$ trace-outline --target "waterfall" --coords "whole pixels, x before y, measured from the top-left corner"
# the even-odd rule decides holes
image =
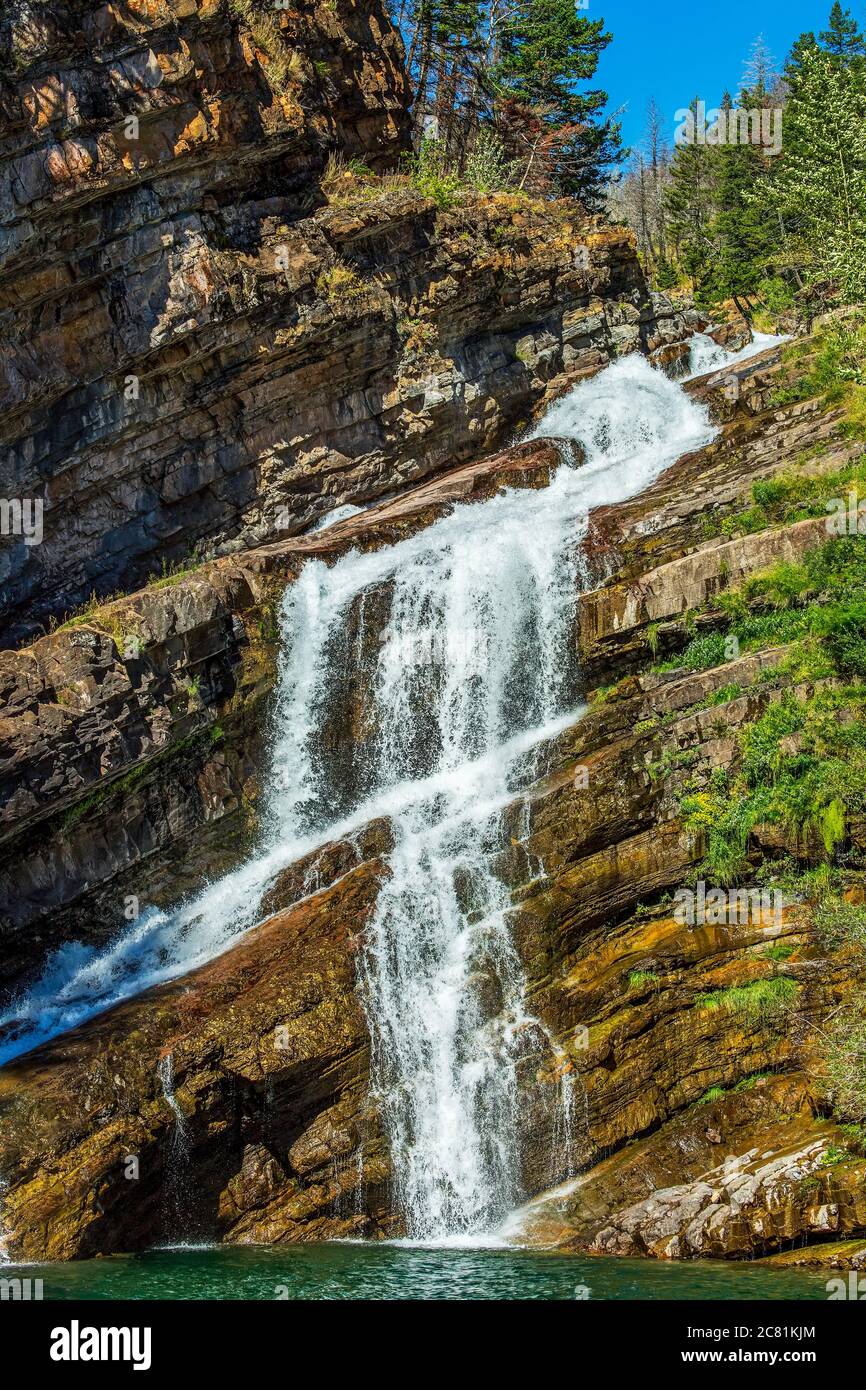
[[[4,1220],[4,1215],[5,1193],[8,1187],[8,1183],[4,1179],[0,1178],[0,1267],[10,1263],[11,1259],[8,1252],[7,1239]]]
[[[715,434],[703,407],[641,357],[631,356],[609,366],[552,406],[533,434],[574,440],[586,451],[581,466],[566,456],[548,487],[538,490],[507,489],[486,502],[462,505],[416,535],[373,553],[348,553],[331,565],[311,560],[284,594],[280,618],[282,648],[262,844],[255,857],[172,912],[150,910],[104,949],[64,946],[50,961],[41,980],[0,1019],[7,1036],[3,1060],[154,984],[174,977],[219,953],[257,920],[258,903],[277,871],[313,848],[381,816],[391,817],[396,841],[360,962],[360,985],[372,1041],[372,1091],[390,1138],[397,1192],[410,1237],[426,1241],[469,1237],[492,1228],[521,1197],[520,1067],[552,1050],[541,1025],[528,1011],[523,970],[509,930],[510,894],[495,868],[507,844],[504,811],[543,770],[544,744],[579,715],[579,689],[573,654],[576,597],[585,582],[581,546],[591,509],[636,495],[682,454],[707,444]],[[172,1104],[171,1077],[161,1075],[166,1098]]]
[[[188,1123],[175,1094],[173,1054],[169,1052],[160,1058],[157,1068],[157,1074],[164,1097],[175,1118],[172,1134],[171,1146],[173,1151],[182,1155],[187,1153],[189,1144]]]
[[[187,1218],[190,1199],[192,1195],[189,1170],[190,1142],[189,1125],[175,1093],[174,1057],[169,1051],[160,1058],[157,1067],[157,1075],[164,1098],[174,1117],[174,1122],[165,1141],[165,1180],[163,1186],[163,1222],[166,1229],[172,1231],[176,1237],[181,1235],[184,1222]]]
[[[781,342],[785,338],[754,332],[751,341],[742,349],[733,353],[718,344],[707,333],[694,333],[690,343],[689,371],[687,379],[692,379],[745,359]]]

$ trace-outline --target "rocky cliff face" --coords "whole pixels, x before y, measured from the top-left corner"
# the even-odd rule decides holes
[[[684,335],[683,319],[648,297],[628,235],[586,220],[577,208],[532,208],[523,200],[495,196],[443,212],[404,181],[321,177],[330,151],[376,170],[395,166],[406,143],[407,115],[398,39],[379,0],[298,3],[272,14],[241,0],[155,0],[135,6],[16,0],[2,18],[0,145],[7,199],[0,209],[0,476],[7,496],[42,501],[44,538],[38,547],[5,536],[0,561],[7,641],[17,641],[90,597],[131,588],[198,551],[236,550],[302,529],[337,504],[370,500],[491,446],[555,384],[631,346],[659,347]]]
[[[683,816],[684,793],[739,765],[742,730],[792,690],[785,645],[769,644],[705,670],[652,673],[647,661],[659,645],[680,645],[694,620],[713,626],[716,596],[776,557],[796,559],[814,546],[824,527],[806,519],[739,538],[706,537],[707,522],[736,512],[754,481],[774,476],[813,446],[823,468],[845,465],[858,451],[837,411],[814,399],[775,406],[780,369],[775,350],[747,367],[720,373],[692,387],[725,423],[718,441],[678,463],[636,500],[594,514],[587,559],[607,578],[581,601],[578,642],[591,679],[617,677],[617,685],[550,746],[549,772],[509,814],[510,835],[497,870],[513,892],[512,927],[527,976],[530,1008],[545,1022],[551,1046],[537,1045],[522,1066],[524,1187],[540,1194],[579,1167],[580,1178],[526,1210],[520,1238],[606,1253],[772,1256],[790,1242],[853,1236],[863,1228],[863,1161],[828,1116],[827,1082],[817,1038],[858,985],[860,958],[817,939],[808,912],[792,911],[769,923],[751,912],[735,925],[688,927],[662,901],[700,863],[706,846]],[[223,956],[183,979],[151,991],[4,1068],[0,1075],[0,1170],[8,1180],[3,1222],[10,1250],[28,1258],[65,1258],[148,1245],[184,1211],[190,1234],[229,1242],[299,1240],[398,1232],[388,1151],[368,1088],[368,1041],[355,987],[355,957],[391,848],[388,822],[378,822],[283,872],[262,907],[269,918]],[[113,651],[112,626],[163,614],[162,642],[171,645],[164,614],[194,614],[194,595],[220,592],[224,619],[204,605],[200,630],[227,632],[232,607],[247,629],[256,601],[231,588],[242,568],[249,595],[268,573],[287,581],[307,550],[379,545],[433,519],[450,494],[442,481],[312,538],[217,562],[202,575],[110,605],[76,630]],[[552,451],[542,442],[454,474],[459,496],[486,495],[499,481],[544,484]],[[65,633],[11,658],[45,679],[52,652],[61,661]],[[567,1158],[553,1104],[566,1075],[573,1103]],[[190,635],[175,649],[179,674],[197,652]],[[88,723],[91,678],[70,718]],[[50,805],[50,789],[33,785],[33,808]]]
[[[100,944],[122,927],[126,896],[151,904],[166,905],[242,858],[254,834],[268,716],[266,702],[275,676],[277,608],[281,594],[307,558],[332,558],[354,547],[373,548],[398,540],[442,515],[453,503],[484,499],[503,486],[544,486],[560,459],[555,445],[542,440],[489,457],[318,533],[211,562],[195,572],[97,607],[25,649],[0,652],[2,828],[0,832],[0,992],[6,996],[52,949],[71,939]]]
[[[501,447],[511,430],[567,387],[635,348],[677,372],[697,317],[646,291],[630,238],[569,204],[468,193],[442,208],[394,172],[408,127],[398,39],[377,0],[305,4],[265,15],[246,0],[143,0],[133,5],[13,0],[0,20],[0,157],[8,167],[0,213],[0,492],[45,501],[43,543],[2,537],[4,649],[0,654],[0,991],[5,1006],[59,945],[102,945],[126,924],[125,904],[169,906],[255,848],[282,596],[308,561],[392,545],[462,503],[548,483],[562,456],[556,440]],[[599,1253],[776,1257],[786,1244],[854,1237],[865,1228],[863,1158],[833,1119],[820,1035],[860,988],[862,955],[817,933],[808,909],[691,929],[665,898],[699,868],[707,846],[682,806],[742,767],[744,730],[794,696],[811,697],[821,680],[791,668],[789,645],[771,634],[740,655],[659,672],[655,659],[723,629],[729,592],[773,561],[802,559],[825,535],[823,515],[728,528],[753,488],[791,470],[844,471],[862,449],[841,408],[791,387],[778,350],[690,385],[722,428],[714,444],[680,460],[636,499],[593,513],[583,557],[594,587],[580,598],[574,632],[590,709],[546,747],[546,774],[510,809],[496,871],[511,893],[510,922],[540,1030],[521,1059],[523,1189],[538,1196],[521,1218],[521,1239]],[[283,869],[266,892],[260,925],[201,968],[140,995],[0,1069],[2,1237],[12,1256],[65,1259],[146,1247],[166,1237],[273,1242],[400,1233],[388,1146],[370,1087],[369,1042],[356,963],[393,848],[393,826],[381,819]],[[363,742],[363,645],[378,641],[388,605],[376,595],[346,626],[352,647],[328,740]],[[788,828],[759,824],[749,841],[752,858],[801,850]],[[345,502],[373,505],[321,532],[311,523]],[[852,857],[866,849],[866,826],[845,826]]]

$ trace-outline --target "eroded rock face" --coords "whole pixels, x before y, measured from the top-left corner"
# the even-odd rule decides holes
[[[819,1160],[837,1134],[833,1125],[814,1131],[814,1095],[794,1073],[811,1062],[808,1038],[851,986],[857,965],[820,955],[798,918],[692,929],[661,909],[635,913],[637,902],[683,879],[702,851],[677,821],[678,781],[658,782],[647,774],[660,745],[651,730],[635,734],[636,714],[652,692],[638,690],[617,709],[591,715],[557,743],[558,768],[520,806],[523,834],[500,868],[514,882],[514,936],[526,968],[529,1006],[544,1022],[557,1049],[534,1059],[523,1077],[523,1179],[527,1191],[541,1191],[586,1165],[578,1203],[536,1213],[530,1239],[586,1248],[604,1232],[605,1250],[651,1248],[661,1222],[667,1258],[698,1252],[670,1241],[684,1212],[704,1212],[708,1173],[730,1152],[743,1159],[731,1174],[756,1178],[755,1212],[775,1201],[766,1184],[824,1176]],[[203,969],[130,1001],[0,1071],[0,1170],[7,1179],[3,1234],[13,1255],[65,1258],[145,1245],[177,1226],[184,1190],[197,1193],[182,1218],[198,1238],[231,1241],[307,1240],[349,1233],[373,1236],[399,1231],[386,1147],[368,1100],[367,1034],[356,986],[356,959],[391,845],[388,822],[375,822],[351,839],[325,848],[279,876],[262,907],[276,914]],[[667,747],[697,749],[710,765],[724,765],[734,748],[712,725],[720,712],[699,707],[726,673],[708,672],[659,687],[672,714]],[[708,993],[773,977],[781,970],[797,987],[794,1011],[775,1019],[703,1006]],[[772,1251],[785,1229],[818,1234],[821,1208],[842,1201],[837,1185],[767,1232],[767,1241],[700,1247],[706,1254]],[[791,1072],[707,1106],[697,1104],[706,1091],[777,1071]],[[622,1224],[617,1212],[674,1183],[688,1190]],[[752,1158],[790,1139],[791,1164],[752,1174]],[[564,1070],[571,1080],[569,1133],[549,1100],[558,1094]],[[589,765],[603,792],[590,798],[574,786],[575,767]],[[732,732],[751,710],[744,700],[720,707]],[[132,1186],[122,1175],[129,1154],[139,1155],[142,1178]],[[856,1231],[859,1207],[849,1201],[850,1212],[828,1231]],[[740,677],[761,669],[763,656],[743,657]],[[782,967],[766,951],[782,940],[790,949]],[[762,681],[760,701],[778,698],[782,688]],[[655,1130],[658,1136],[633,1148],[622,1145]],[[803,1117],[790,1132],[779,1130],[785,1116]]]
[[[541,1244],[670,1258],[772,1255],[787,1241],[839,1238],[864,1230],[863,1159],[833,1155],[843,1136],[830,1121],[814,1039],[863,974],[852,954],[822,950],[802,913],[690,928],[658,896],[682,884],[704,855],[702,840],[683,823],[681,796],[718,770],[738,767],[740,730],[791,689],[782,647],[753,652],[705,672],[631,673],[651,649],[651,626],[675,651],[684,607],[705,601],[758,564],[761,546],[705,537],[706,512],[733,510],[757,476],[767,476],[811,441],[824,445],[826,466],[849,456],[838,414],[811,403],[768,408],[777,358],[695,384],[725,424],[719,441],[668,470],[644,495],[594,517],[599,582],[578,635],[587,669],[614,672],[619,684],[547,748],[546,773],[505,815],[506,835],[495,867],[512,892],[511,924],[527,980],[527,1006],[543,1023],[551,1044],[522,1067],[524,1187],[535,1194],[573,1177],[563,1190],[532,1205],[524,1232]],[[13,1255],[60,1259],[146,1245],[177,1225],[186,1174],[198,1196],[186,1206],[192,1231],[207,1239],[273,1241],[398,1232],[388,1155],[368,1094],[367,1036],[357,988],[356,960],[393,841],[388,823],[380,821],[284,870],[264,898],[269,919],[200,971],[121,1006],[0,1071],[0,1172],[6,1181],[5,1237]],[[433,519],[453,498],[486,495],[506,478],[530,487],[546,480],[553,454],[543,444],[523,447],[312,536],[220,560],[175,585],[111,604],[102,616],[9,656],[22,718],[15,752],[33,772],[31,804],[10,810],[10,833],[48,835],[54,805],[86,806],[87,796],[69,780],[84,767],[97,788],[101,696],[130,703],[120,729],[137,731],[114,627],[149,622],[148,681],[136,709],[153,741],[155,690],[178,692],[201,650],[235,681],[192,725],[200,737],[217,711],[225,737],[207,750],[241,780],[241,726],[270,680],[266,634],[248,636],[267,616],[271,581],[286,584],[305,557],[393,541]],[[57,787],[39,781],[41,728],[68,673],[77,728],[92,731],[91,764],[63,761]],[[719,1007],[719,994],[784,978],[786,1005],[775,1010]],[[814,534],[802,523],[768,542],[780,554],[800,554]],[[168,748],[180,747],[191,711],[169,699]],[[69,831],[104,824],[123,799],[84,811]],[[154,795],[171,780],[150,748],[142,756]],[[142,1180],[132,1190],[123,1175],[123,1159],[141,1155]],[[569,1125],[548,1101],[566,1079]],[[148,861],[155,880],[167,849],[160,844]],[[109,864],[104,884],[124,881]],[[70,631],[88,638],[67,651]]]
[[[355,990],[354,955],[384,869],[377,860],[350,868],[333,887],[274,917],[251,933],[234,950],[174,984],[151,991],[0,1071],[0,1172],[16,1175],[14,1189],[5,1194],[3,1217],[11,1251],[22,1258],[63,1259],[149,1246],[162,1235],[253,1243],[398,1231],[388,1193],[389,1161],[367,1094],[367,1036]]]
[[[252,845],[268,721],[266,698],[274,683],[280,595],[309,556],[329,561],[353,548],[373,549],[409,536],[457,505],[485,499],[503,487],[544,487],[561,458],[554,442],[532,441],[462,468],[313,535],[212,562],[186,576],[116,601],[18,651],[0,652],[0,991],[7,991],[42,962],[49,950],[69,939],[102,942],[124,925],[124,901],[133,894],[144,904],[166,905],[237,862]]]
[[[531,1244],[552,1245],[599,1254],[642,1255],[663,1259],[760,1257],[811,1241],[824,1242],[864,1227],[864,1161],[852,1153],[839,1162],[838,1155],[845,1153],[845,1137],[834,1123],[817,1117],[814,1079],[794,1069],[786,1073],[746,1078],[746,1084],[691,1105],[650,1135],[614,1153],[559,1190],[530,1202],[514,1221],[514,1235]],[[779,1256],[785,1262],[821,1263],[823,1245]]]
[[[12,639],[46,615],[160,569],[161,559],[187,553],[201,535],[236,532],[240,510],[255,497],[261,450],[246,436],[264,423],[243,399],[261,373],[261,319],[288,324],[297,295],[313,297],[315,277],[335,255],[321,238],[288,247],[289,225],[305,212],[331,148],[379,167],[393,164],[406,144],[407,121],[401,43],[379,0],[319,6],[300,0],[288,10],[259,12],[237,0],[151,0],[130,6],[12,1],[0,20],[0,156],[5,194],[0,207],[0,474],[4,496],[38,498],[45,502],[45,539],[37,554],[5,539],[0,562],[4,621],[12,621]],[[276,244],[286,247],[286,271],[274,270]],[[246,388],[238,376],[252,367]]]
[[[629,234],[588,218],[574,204],[546,205],[493,195],[443,213],[406,183],[376,196],[326,205],[319,183],[330,150],[378,170],[396,168],[407,143],[408,118],[400,39],[381,0],[294,1],[288,10],[262,10],[238,0],[151,0],[132,7],[15,1],[5,9],[0,37],[0,148],[6,194],[0,206],[0,477],[3,495],[45,503],[41,544],[4,536],[0,559],[5,642],[16,643],[90,597],[135,587],[195,550],[224,554],[297,532],[340,503],[370,501],[495,446],[547,393],[625,351],[684,338],[690,317],[648,294]]]
[[[792,1125],[774,1127],[771,1148],[762,1150],[760,1145],[728,1158],[693,1182],[658,1190],[648,1198],[619,1213],[598,1234],[590,1248],[596,1253],[645,1254],[660,1258],[732,1256],[774,1251],[792,1240],[820,1239],[862,1229],[866,1221],[866,1163],[862,1160],[826,1167],[829,1140]]]

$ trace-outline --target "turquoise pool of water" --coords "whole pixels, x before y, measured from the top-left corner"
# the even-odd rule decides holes
[[[826,1300],[827,1271],[779,1270],[742,1262],[697,1262],[670,1264],[651,1261],[619,1260],[510,1249],[431,1248],[389,1244],[329,1244],[270,1247],[170,1249],[70,1263],[3,1267],[2,1277],[25,1276],[42,1279],[44,1299],[145,1299],[340,1300],[349,1299],[570,1300],[584,1298],[603,1300]]]

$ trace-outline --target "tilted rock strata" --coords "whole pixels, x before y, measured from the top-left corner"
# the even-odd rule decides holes
[[[2,23],[6,57],[0,75],[0,159],[5,160],[7,194],[0,208],[0,478],[2,495],[44,501],[43,540],[4,537],[0,560],[6,644],[20,641],[90,597],[133,587],[196,550],[225,554],[300,530],[340,503],[371,501],[494,446],[550,394],[622,352],[682,340],[697,318],[647,291],[630,233],[587,217],[576,204],[466,194],[457,208],[441,211],[406,181],[326,206],[320,183],[329,150],[379,169],[396,167],[407,146],[408,110],[399,39],[380,0],[297,1],[286,11],[262,11],[242,0],[153,0],[131,9],[62,0],[38,8],[16,0]]]
[[[834,1123],[816,1116],[814,1087],[810,1077],[797,1070],[758,1078],[752,1084],[690,1106],[656,1131],[614,1153],[564,1187],[529,1203],[515,1222],[515,1234],[525,1242],[604,1254],[647,1255],[662,1259],[778,1256],[771,1263],[823,1263],[824,1242],[866,1226],[864,1161],[853,1155],[843,1161],[826,1161],[845,1149],[845,1136]],[[855,1254],[863,1248],[862,1239],[845,1247],[845,1267],[858,1267]],[[837,1265],[838,1255],[830,1255],[826,1263]],[[793,1241],[802,1247],[786,1254]]]
[[[202,1198],[192,1214],[199,1238],[271,1241],[309,1239],[351,1231],[370,1235],[399,1229],[387,1186],[388,1160],[373,1113],[363,1107],[368,1085],[364,1022],[356,992],[356,960],[390,840],[387,823],[376,823],[350,841],[325,848],[280,876],[266,903],[277,914],[200,971],[134,999],[0,1071],[0,1169],[8,1180],[4,1229],[12,1252],[67,1257],[147,1244],[170,1216],[177,1175],[167,1168],[177,1118],[160,1090],[159,1061],[171,1052],[176,1099],[186,1120],[186,1170]],[[522,1069],[524,1183],[535,1192],[567,1177],[569,1163],[599,1165],[613,1149],[683,1115],[713,1085],[733,1086],[745,1076],[804,1065],[811,1030],[852,986],[851,964],[820,956],[798,920],[693,929],[661,911],[633,915],[638,902],[684,879],[702,849],[677,820],[678,776],[660,782],[648,773],[661,747],[698,749],[708,764],[724,765],[736,748],[714,725],[721,714],[732,735],[753,706],[781,696],[781,683],[711,711],[699,702],[726,674],[718,670],[640,690],[616,709],[591,714],[551,748],[555,769],[531,794],[528,822],[500,866],[514,890],[513,928],[528,977],[528,1000],[556,1045],[538,1038]],[[781,969],[798,984],[796,1010],[781,1027],[760,1018],[701,1006],[705,993],[768,978]],[[655,693],[677,716],[664,732],[634,732],[635,714]],[[566,1153],[556,1111],[564,1069],[573,1087],[572,1128]],[[129,1151],[146,1156],[148,1183],[123,1186],[121,1156]],[[272,1045],[275,1028],[299,1018],[288,1059]],[[739,676],[773,667],[771,653],[743,657]],[[795,949],[782,968],[766,955],[766,947],[783,939]],[[594,795],[575,785],[575,770],[589,766]],[[315,895],[284,911],[279,902],[312,888]],[[83,1096],[71,1109],[54,1105],[52,1095]],[[557,1239],[574,1239],[568,1220]]]
[[[554,443],[536,440],[459,469],[321,532],[210,563],[172,583],[159,584],[108,605],[18,651],[0,652],[0,958],[0,985],[11,986],[65,940],[103,941],[121,926],[127,896],[158,906],[172,901],[237,861],[252,844],[267,722],[265,698],[274,684],[280,594],[310,556],[330,562],[352,548],[373,549],[409,536],[459,504],[482,500],[504,487],[544,487],[561,458]]]
[[[554,449],[536,441],[456,470],[318,533],[225,558],[105,606],[19,652],[0,653],[0,686],[5,710],[0,727],[0,926],[7,985],[38,965],[52,945],[71,938],[104,939],[119,927],[125,898],[163,905],[174,890],[187,891],[243,854],[254,830],[262,756],[263,700],[273,685],[279,596],[308,556],[330,559],[350,548],[386,545],[433,521],[453,503],[487,497],[499,486],[542,486],[560,459]],[[692,388],[711,403],[738,398],[720,441],[675,465],[639,499],[595,513],[589,558],[602,574],[614,564],[635,576],[584,596],[579,606],[582,663],[592,684],[646,655],[649,619],[644,574],[692,550],[709,507],[729,508],[754,476],[765,476],[814,437],[833,445],[839,413],[818,411],[811,402],[768,413],[760,408],[779,360],[772,352],[754,363],[712,375]],[[682,607],[725,586],[723,552],[718,543],[698,546],[701,582]],[[679,617],[676,584],[659,587]],[[764,541],[756,537],[750,549],[759,565]],[[610,618],[628,610],[630,627]]]
[[[390,1161],[367,1098],[367,1036],[355,988],[354,955],[384,870],[373,860],[348,872],[332,887],[251,931],[232,951],[179,981],[147,993],[0,1071],[0,1171],[17,1176],[4,1201],[4,1231],[11,1233],[11,1249],[25,1259],[64,1259],[145,1247],[179,1233],[238,1242],[325,1238],[349,1234],[376,1235],[396,1229],[387,1189]],[[164,1091],[166,1075],[172,1078],[172,1099],[184,1118],[181,1124]]]
[[[3,548],[4,615],[23,631],[20,605],[31,600],[28,621],[159,569],[161,558],[188,552],[195,538],[229,526],[255,494],[256,453],[241,424],[259,414],[243,396],[255,388],[263,344],[256,320],[291,319],[290,303],[305,279],[297,254],[288,273],[274,272],[274,250],[308,204],[331,148],[380,166],[393,164],[406,144],[407,112],[400,40],[379,0],[338,0],[326,7],[299,0],[290,10],[260,15],[239,0],[152,0],[127,8],[70,0],[38,6],[13,0],[0,21],[0,148],[6,194],[0,208],[0,313],[4,320],[0,378],[0,471],[5,495],[36,497],[46,502],[45,540],[36,557],[19,544]],[[245,388],[234,382],[246,366],[252,376]]]
[[[531,1239],[570,1247],[683,1258],[698,1254],[770,1256],[790,1239],[823,1240],[862,1230],[862,1161],[823,1162],[839,1134],[826,1115],[815,1032],[856,987],[861,970],[853,955],[820,950],[802,913],[788,911],[781,921],[690,928],[663,907],[642,906],[683,883],[702,857],[703,845],[682,821],[681,797],[697,776],[738,765],[739,731],[791,688],[780,646],[705,671],[631,674],[548,746],[548,772],[506,815],[507,837],[497,867],[513,893],[512,930],[527,973],[528,1005],[545,1024],[522,1068],[524,1188],[541,1193],[579,1165],[587,1170],[560,1195],[532,1205]],[[262,911],[277,914],[200,971],[116,1009],[0,1072],[7,1239],[13,1252],[65,1257],[149,1244],[177,1205],[176,1116],[162,1091],[168,1053],[189,1146],[186,1171],[202,1192],[190,1215],[198,1236],[226,1240],[298,1240],[350,1232],[375,1235],[397,1231],[387,1149],[369,1108],[365,1028],[356,990],[356,960],[390,844],[390,827],[381,821],[285,870],[268,892]],[[767,476],[812,438],[829,444],[829,459],[846,456],[837,416],[807,403],[780,410],[765,405],[772,365],[694,387],[717,396],[724,414],[733,378],[738,396],[719,442],[676,465],[646,493],[601,517],[611,546],[599,561],[611,577],[588,601],[596,615],[587,648],[621,677],[646,652],[648,624],[678,615],[677,592],[689,583],[691,602],[715,596],[734,556],[739,574],[756,567],[755,545],[703,538],[706,509],[733,510],[756,475]],[[778,1014],[707,1006],[708,997],[777,978],[789,981],[790,1006]],[[394,540],[428,511],[405,498],[396,513],[370,513],[344,524],[361,545],[364,532]],[[329,1029],[292,1032],[303,1075],[272,1060],[280,1010],[295,1028],[310,1009]],[[346,538],[333,531],[243,557],[243,564],[286,569],[292,545],[340,549]],[[146,1186],[119,1188],[120,1158],[136,1144],[148,1157]],[[800,554],[815,532],[800,524],[767,544]],[[565,1078],[571,1090],[571,1127],[566,1148],[555,1105]],[[646,594],[642,607],[622,607],[631,576]],[[68,1115],[55,1102],[61,1092],[87,1098]],[[719,705],[712,696],[734,683],[742,692]],[[127,1132],[133,1110],[146,1129]],[[271,1135],[264,1119],[273,1109],[278,1129]],[[767,948],[786,945],[784,961]]]
[[[598,1253],[627,1255],[646,1254],[660,1258],[715,1257],[776,1250],[793,1240],[844,1234],[866,1228],[866,1161],[855,1159],[844,1165],[825,1165],[830,1146],[827,1135],[814,1133],[814,1127],[780,1124],[774,1130],[770,1150],[759,1144],[738,1155],[732,1155],[694,1181],[656,1190],[651,1196],[617,1214],[596,1236],[591,1249]]]

